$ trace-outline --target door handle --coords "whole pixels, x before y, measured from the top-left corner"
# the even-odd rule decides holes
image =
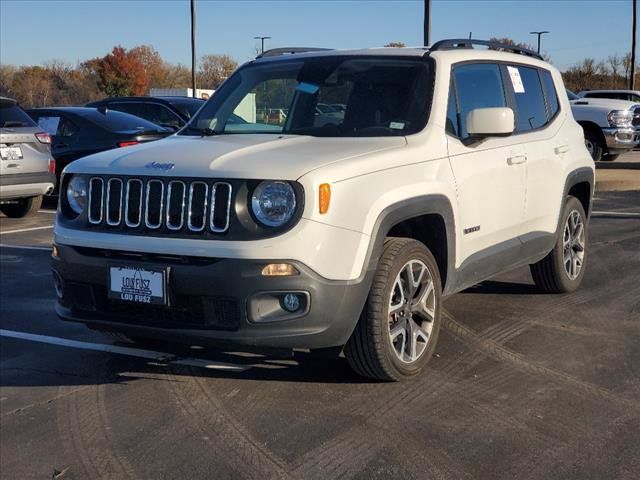
[[[12,163],[7,165],[7,168],[20,168],[20,164],[14,163]]]
[[[557,156],[558,155],[565,153],[569,151],[569,146],[567,145],[559,145],[561,146],[557,146],[554,148],[554,152]]]
[[[517,156],[512,156],[507,158],[507,164],[509,165],[513,165],[525,163],[527,159],[526,155],[515,155]]]

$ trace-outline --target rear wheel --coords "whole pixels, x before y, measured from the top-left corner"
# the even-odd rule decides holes
[[[573,196],[569,196],[564,206],[562,220],[562,229],[552,250],[545,258],[530,266],[532,277],[537,286],[544,291],[552,293],[566,293],[575,291],[579,287],[585,272],[587,253],[587,227],[585,211],[580,201]]]
[[[34,197],[25,198],[17,200],[13,203],[0,205],[0,211],[8,217],[15,218],[21,218],[32,214],[38,211],[42,204],[43,196],[36,196]]]
[[[605,154],[601,159],[601,161],[614,161],[621,155],[619,154],[613,154],[615,155],[609,154]]]
[[[385,244],[366,304],[356,327],[345,348],[345,354],[351,367],[360,375],[374,379],[398,381],[418,374],[431,357],[435,348],[440,327],[441,282],[438,268],[434,257],[424,244],[412,239],[398,238],[389,238]]]

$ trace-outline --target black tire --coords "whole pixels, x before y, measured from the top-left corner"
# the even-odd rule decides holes
[[[0,211],[10,218],[21,218],[33,214],[39,210],[42,204],[43,196],[36,196],[34,197],[25,198],[17,200],[13,203],[2,205],[0,207]]]
[[[588,230],[587,217],[580,201],[576,198],[572,196],[568,196],[563,208],[561,221],[556,242],[552,251],[544,258],[538,262],[530,265],[530,270],[535,284],[542,290],[549,293],[567,293],[575,291],[580,286],[585,272],[588,259]],[[564,246],[565,234],[568,218],[574,211],[577,212],[582,220],[584,236],[583,255],[581,262],[581,267],[578,274],[575,278],[571,278],[565,267],[565,250]]]
[[[598,132],[594,130],[589,128],[584,130],[585,144],[594,162],[599,161],[603,159],[604,147],[605,147],[602,141],[602,139]]]
[[[399,238],[389,238],[385,241],[384,249],[377,268],[367,300],[355,329],[345,347],[344,353],[352,369],[361,376],[379,380],[392,381],[404,380],[419,373],[430,359],[436,346],[441,322],[441,303],[442,289],[438,266],[432,254],[424,244],[413,239]],[[431,332],[423,352],[414,362],[406,363],[400,360],[391,341],[389,326],[390,319],[389,308],[396,278],[409,260],[418,260],[427,268],[433,280],[433,295],[435,307]],[[420,296],[420,286],[415,295]]]
[[[601,161],[614,161],[621,155],[619,154],[607,154],[602,156]]]

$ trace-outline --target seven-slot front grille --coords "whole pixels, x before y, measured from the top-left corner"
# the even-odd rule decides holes
[[[177,232],[183,231],[200,232],[207,230],[216,233],[224,233],[228,230],[232,195],[232,184],[223,181],[209,182],[202,180],[157,179],[133,178],[128,179],[91,177],[89,183],[87,215],[90,224],[115,227],[124,226],[134,229],[143,227],[152,231],[165,229]]]

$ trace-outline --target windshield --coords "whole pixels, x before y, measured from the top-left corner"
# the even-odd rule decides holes
[[[418,132],[426,126],[433,83],[431,62],[422,58],[324,56],[301,59],[252,63],[240,69],[223,85],[180,134],[189,135],[200,132],[211,134],[293,134],[332,137],[405,135]]]

